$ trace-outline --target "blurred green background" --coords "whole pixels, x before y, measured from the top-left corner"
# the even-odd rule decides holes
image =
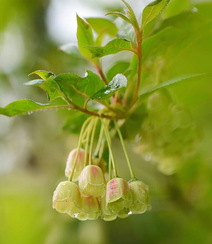
[[[129,153],[138,176],[143,181],[150,186],[150,193],[152,204],[152,210],[142,215],[132,216],[124,220],[118,219],[112,222],[96,221],[79,222],[57,212],[51,208],[52,193],[59,182],[65,180],[64,173],[66,159],[70,150],[77,146],[77,136],[63,130],[64,123],[70,117],[70,112],[60,111],[47,111],[21,117],[11,118],[0,116],[0,244],[16,243],[25,244],[66,244],[89,243],[94,244],[119,243],[200,244],[212,244],[212,149],[212,83],[210,77],[200,79],[192,79],[188,82],[175,85],[170,91],[176,100],[190,110],[194,119],[203,130],[203,140],[196,155],[183,163],[182,167],[178,173],[172,176],[165,176],[158,172],[155,165],[144,161],[134,153],[130,144],[128,145]],[[84,75],[86,69],[91,68],[89,64],[82,59],[68,56],[59,50],[58,46],[71,42],[76,43],[76,27],[75,12],[83,17],[94,16],[102,16],[110,10],[120,10],[124,7],[120,1],[109,0],[105,1],[67,0],[36,1],[24,0],[0,0],[0,106],[4,106],[15,99],[28,98],[45,103],[47,97],[37,88],[22,86],[29,79],[27,75],[37,69],[51,70],[55,73],[66,72],[73,72]],[[196,0],[172,0],[165,12],[156,20],[160,23],[152,22],[149,27],[153,27],[153,32],[149,32],[149,36],[168,27],[174,28],[166,36],[155,40],[155,49],[150,52],[149,59],[154,61],[151,69],[154,76],[154,64],[158,57],[164,62],[161,78],[166,80],[181,74],[212,72],[212,1]],[[120,166],[125,162],[119,143],[114,143],[115,155],[118,161],[118,168],[122,176],[129,180],[128,168]],[[137,14],[141,13],[143,7],[151,1],[127,0],[135,9]],[[110,59],[103,61],[107,70]],[[129,57],[125,54],[121,54],[120,59]],[[153,79],[150,73],[148,80]]]

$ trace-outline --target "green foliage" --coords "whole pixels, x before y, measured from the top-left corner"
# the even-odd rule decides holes
[[[88,70],[85,76],[86,77],[81,77],[75,74],[68,73],[66,74],[59,74],[55,79],[55,81],[60,85],[61,89],[66,96],[74,102],[79,105],[82,105],[86,98],[88,98],[103,87],[104,86],[104,82],[99,78],[99,76],[94,73]]]
[[[162,91],[172,100],[171,90],[177,82],[182,85],[188,80],[199,79],[205,77],[207,72],[203,69],[182,72],[171,74],[176,60],[184,54],[190,46],[201,38],[208,34],[211,27],[210,22],[204,20],[202,16],[190,11],[178,14],[170,6],[164,14],[167,19],[161,20],[157,17],[165,8],[168,4],[170,0],[158,0],[149,4],[144,9],[142,17],[142,24],[140,26],[133,10],[129,4],[123,0],[126,7],[125,14],[121,12],[111,12],[106,15],[115,15],[119,19],[114,22],[105,18],[87,18],[84,20],[77,15],[77,32],[78,46],[71,44],[63,45],[60,49],[74,58],[81,60],[87,59],[94,67],[97,73],[88,70],[83,78],[75,73],[65,73],[56,75],[52,72],[41,70],[36,71],[30,74],[38,75],[40,79],[35,79],[25,83],[25,85],[39,87],[47,93],[49,102],[55,102],[51,104],[42,104],[34,102],[30,100],[22,100],[14,102],[0,109],[0,114],[8,116],[12,116],[30,113],[36,111],[54,108],[72,109],[68,121],[64,124],[64,129],[74,133],[79,133],[80,128],[85,119],[91,115],[98,117],[106,117],[109,121],[123,119],[122,130],[126,139],[133,140],[146,123],[146,117],[151,118],[149,110],[146,107],[146,100],[150,95],[153,96],[155,92]],[[119,54],[121,58],[112,62],[109,69],[104,67],[101,59],[108,55],[116,54],[122,51],[130,51],[133,55],[125,56],[126,53]],[[201,27],[201,36],[198,35],[198,29],[193,31],[194,26]],[[187,9],[187,3],[181,9]],[[144,33],[144,29],[149,31]],[[81,115],[83,111],[86,115]],[[112,131],[116,128],[110,128]]]
[[[65,132],[61,137],[60,126],[62,121],[67,122],[65,128],[67,132],[79,134],[84,119],[90,116],[74,110],[53,111],[45,113],[36,113],[35,117],[26,116],[20,120],[16,118],[10,120],[1,116],[0,151],[2,165],[9,163],[12,155],[16,154],[15,149],[11,155],[11,145],[26,140],[20,140],[18,125],[31,135],[30,150],[25,150],[26,158],[16,157],[17,166],[12,173],[3,175],[1,185],[1,198],[4,199],[1,210],[0,243],[15,243],[13,242],[32,243],[54,242],[58,243],[81,242],[81,238],[87,243],[92,243],[92,231],[99,233],[105,232],[108,238],[98,239],[97,243],[123,243],[127,242],[140,243],[211,243],[212,236],[210,228],[211,218],[208,214],[211,210],[212,199],[211,194],[211,174],[210,163],[212,159],[211,151],[212,135],[211,125],[212,121],[211,110],[212,102],[211,97],[211,78],[204,75],[184,80],[159,90],[170,96],[175,104],[180,104],[190,112],[193,118],[202,128],[204,135],[201,145],[197,147],[197,155],[180,162],[182,168],[176,175],[169,177],[164,176],[155,170],[155,166],[141,160],[140,156],[131,153],[137,176],[146,181],[150,186],[150,191],[154,210],[143,216],[134,216],[129,219],[116,221],[112,224],[103,226],[97,221],[82,224],[75,221],[67,221],[67,216],[60,217],[48,207],[41,213],[38,209],[42,198],[42,207],[49,206],[50,194],[54,187],[51,183],[46,184],[46,177],[39,177],[39,172],[46,173],[48,177],[48,182],[55,182],[55,175],[62,175],[64,166],[61,160],[67,152],[67,148],[74,146],[76,136],[66,138]],[[145,34],[143,42],[142,76],[139,94],[142,94],[154,87],[183,74],[201,74],[211,72],[212,55],[211,20],[212,7],[211,2],[198,0],[193,1],[181,0],[172,0],[164,10],[162,14],[151,21],[145,26]],[[31,70],[42,68],[47,70],[51,69],[57,74],[61,72],[73,72],[82,75],[87,68],[88,63],[75,46],[68,45],[66,49],[70,56],[63,55],[55,48],[55,44],[46,32],[42,20],[46,18],[46,12],[42,1],[33,2],[24,0],[16,1],[9,0],[1,2],[0,14],[0,29],[14,24],[22,36],[25,46],[24,63],[14,72],[0,73],[0,107],[12,97],[26,97],[42,101],[42,93],[37,89],[21,86],[24,77]],[[126,90],[129,94],[125,103],[121,104],[126,89],[121,90],[106,102],[115,101],[114,97],[118,96],[118,105],[129,112],[125,119],[118,121],[126,140],[134,140],[149,113],[146,109],[146,99],[155,93],[148,94],[138,108],[135,102],[136,111],[129,110],[129,106],[137,78],[137,55],[133,54],[133,59],[125,51],[111,58],[103,59],[103,71],[106,75],[106,81],[110,81],[118,73],[124,74],[127,78],[129,84]],[[119,30],[118,37],[133,42],[128,34],[133,32],[132,24],[126,23],[122,27],[115,21]],[[120,172],[120,176],[128,174],[124,170],[123,156],[116,144],[117,138],[114,142],[115,154]],[[188,132],[178,130],[172,138],[175,140],[190,137]],[[168,123],[160,133],[151,132],[151,136],[156,135],[156,139],[167,136]],[[100,107],[94,102],[88,102],[88,110],[97,111]],[[94,40],[94,46],[102,46],[106,39],[103,33],[98,42]],[[176,161],[165,161],[161,163],[172,167]],[[48,213],[49,218],[44,224],[41,217]],[[32,174],[28,175],[28,169],[36,171],[35,179]],[[116,65],[118,61],[130,63],[130,67],[124,64]],[[105,147],[104,158],[108,158],[109,152]],[[37,190],[39,194],[36,201],[32,198]],[[40,86],[43,79],[31,83]],[[27,165],[27,170],[22,171],[22,162]],[[25,185],[31,185],[30,189],[23,190]],[[47,127],[43,121],[52,121]],[[9,122],[4,130],[4,120]],[[111,124],[111,138],[114,134],[113,128]],[[103,8],[103,12],[112,11],[110,6],[110,10]],[[164,117],[163,113],[159,113],[158,118]],[[129,147],[135,148],[134,144],[130,142]],[[18,198],[21,188],[23,194]],[[152,119],[153,124],[159,120]],[[150,152],[158,152],[156,148]],[[28,166],[28,157],[29,163],[35,167]],[[23,23],[28,23],[28,29]],[[45,192],[46,200],[42,197]],[[0,108],[1,113],[6,110]],[[42,185],[43,192],[39,191]],[[29,206],[23,207],[26,202]],[[51,105],[52,109],[58,107]],[[33,223],[33,228],[28,228]],[[87,100],[83,98],[81,103]]]
[[[29,74],[30,77],[30,75],[34,75],[34,74],[39,76],[41,79],[45,80],[51,77],[51,76],[55,76],[54,73],[43,70],[38,70],[36,71],[35,71]]]
[[[77,46],[73,44],[69,43],[70,44],[67,44],[60,46],[60,50],[67,54],[68,54],[75,58],[84,58],[79,51],[78,46]]]
[[[86,20],[97,34],[102,34],[100,33],[104,32],[112,37],[115,37],[118,31],[118,29],[114,23],[108,19],[104,18],[86,18]]]
[[[124,74],[129,67],[130,63],[126,61],[120,61],[118,62],[111,67],[107,72],[107,78],[108,80],[112,80],[112,79],[115,75],[119,73],[123,73]]]
[[[89,24],[87,23],[81,18],[77,15],[77,25],[78,23],[77,34],[78,44],[79,50],[83,56],[89,60],[91,59],[91,55],[89,51],[86,48],[85,50],[85,46],[94,45],[94,39],[93,35],[92,30]]]
[[[0,108],[0,114],[10,117],[16,116],[19,115],[30,114],[37,111],[50,109],[57,108],[59,107],[57,105],[43,104],[37,103],[31,100],[25,99],[21,100],[18,100],[13,102],[9,104],[5,107],[4,108]]]
[[[165,88],[170,88],[171,86],[176,84],[176,83],[184,81],[184,82],[192,78],[205,76],[207,74],[188,74],[186,75],[182,75],[178,77],[171,79],[156,86],[148,90],[140,95],[139,98],[140,100],[152,93],[158,90]]]
[[[98,58],[106,56],[111,54],[115,54],[122,51],[132,51],[133,53],[133,49],[131,43],[128,41],[120,39],[114,39],[106,44],[106,45],[102,47],[93,46],[89,46],[85,47],[92,53],[92,58]]]

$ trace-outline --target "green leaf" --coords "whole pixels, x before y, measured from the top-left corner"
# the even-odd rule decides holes
[[[125,10],[126,15],[131,21],[131,22],[136,29],[139,30],[139,27],[137,19],[133,10],[129,4],[124,0],[121,1],[127,6],[128,10]]]
[[[206,73],[202,73],[204,74],[187,74],[176,77],[160,84],[150,89],[143,93],[139,96],[139,100],[142,99],[152,93],[163,88],[168,88],[177,83],[181,81],[184,81],[192,78],[201,77],[206,75]]]
[[[42,70],[39,70],[35,71],[29,74],[29,76],[34,74],[39,76],[41,79],[45,80],[52,76],[54,77],[56,75],[54,73],[47,71]]]
[[[104,87],[104,83],[97,74],[94,73],[88,70],[85,77],[81,77],[75,74],[69,73],[63,74],[59,74],[55,79],[55,80],[59,85],[63,93],[70,99],[75,103],[78,105],[83,105],[83,104],[87,98],[88,98],[99,90]]]
[[[92,30],[89,24],[87,23],[81,18],[77,15],[77,26],[78,24],[77,30],[77,34],[78,44],[79,50],[82,55],[89,60],[91,60],[91,55],[89,51],[89,50],[86,49],[85,46],[94,45],[94,40]]]
[[[110,83],[100,90],[93,95],[92,94],[91,99],[93,99],[102,100],[112,96],[114,93],[122,88],[127,87],[127,78],[123,75],[121,74],[117,74]]]
[[[67,44],[60,46],[60,50],[66,53],[67,54],[68,54],[73,57],[82,58],[84,58],[79,51],[78,47],[75,45],[71,43]]]
[[[39,86],[45,81],[42,79],[36,79],[34,80],[29,81],[25,83],[24,84],[24,85],[35,86]]]
[[[115,54],[121,51],[125,51],[126,50],[134,52],[133,51],[132,46],[130,42],[120,39],[114,39],[106,44],[106,45],[102,47],[93,46],[89,46],[85,47],[92,53],[92,58],[101,57],[112,54]]]
[[[120,39],[134,43],[136,43],[135,32],[133,26],[131,24],[127,23],[124,21],[120,19],[118,21],[117,19],[117,24],[119,28],[119,30],[117,36]]]
[[[48,96],[48,100],[51,101],[52,101],[57,98],[62,97],[60,98],[65,98],[65,94],[61,91],[60,87],[56,81],[55,82],[54,77],[51,76],[51,77],[44,81],[40,86],[43,90],[47,92]]]
[[[108,80],[112,80],[112,79],[116,74],[120,73],[124,73],[129,67],[130,63],[126,61],[120,61],[116,63],[107,71],[106,75]]]
[[[144,28],[146,24],[147,24],[159,15],[165,7],[166,7],[170,0],[157,0],[153,2],[146,6],[144,10],[143,9],[142,22],[142,27]]]
[[[132,25],[133,25],[132,21],[122,13],[120,12],[110,12],[105,15],[114,15],[119,17],[125,21],[131,24]]]
[[[0,106],[0,115],[4,115],[10,117],[16,116],[19,115],[30,114],[37,111],[49,109],[58,108],[60,107],[58,105],[44,104],[38,103],[31,100],[25,99],[22,100],[18,100],[11,103],[6,106],[7,107],[1,108]]]
[[[111,21],[105,18],[86,18],[86,20],[91,26],[97,34],[102,34],[100,33],[104,32],[113,37],[114,36],[116,36],[118,29],[116,25]]]

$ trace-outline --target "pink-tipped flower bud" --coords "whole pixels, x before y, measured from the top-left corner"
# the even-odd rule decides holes
[[[54,192],[53,197],[53,208],[57,210],[58,212],[63,213],[67,213],[72,216],[80,212],[81,204],[81,200],[80,191],[78,187],[75,183],[68,181],[64,181],[59,184]]]
[[[88,154],[86,157],[87,157],[85,162],[85,152],[84,149],[80,149],[79,152],[78,159],[75,167],[72,181],[76,181],[78,180],[82,170],[83,170],[84,166],[88,164]],[[65,176],[69,178],[71,176],[74,166],[75,161],[77,154],[78,149],[75,149],[71,151],[69,155],[66,163]]]
[[[116,219],[117,218],[117,214],[114,214],[111,210],[107,208],[106,203],[106,195],[104,194],[101,198],[101,214],[102,212],[101,218],[106,221],[112,221]]]
[[[88,165],[83,169],[79,178],[79,186],[84,196],[90,196],[99,197],[103,195],[105,191],[105,186],[103,173],[100,167],[93,165]]]
[[[106,194],[106,206],[114,213],[118,213],[124,209],[125,208],[129,208],[132,202],[132,196],[131,192],[127,183],[124,179],[120,178],[114,178],[107,183]]]
[[[94,220],[98,218],[100,213],[99,204],[97,198],[96,198],[92,196],[86,197],[82,196],[82,207],[81,211],[77,216],[76,214],[76,218],[83,221],[86,220]]]
[[[133,181],[129,183],[129,186],[132,193],[133,199],[132,206],[131,204],[130,209],[131,213],[135,214],[139,214],[143,213],[147,210],[150,210],[151,208],[151,206],[149,202],[148,187],[149,186],[145,185],[142,181]]]

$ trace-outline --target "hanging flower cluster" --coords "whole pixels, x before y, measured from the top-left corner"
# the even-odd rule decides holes
[[[99,138],[94,155],[98,155],[98,157],[92,157],[93,151],[94,139],[98,121],[99,120],[96,118],[91,117],[85,121],[81,131],[78,148],[71,151],[66,164],[65,174],[69,179],[58,184],[53,196],[53,208],[61,213],[65,213],[79,220],[95,220],[100,216],[103,220],[108,221],[114,220],[118,217],[121,218],[125,218],[132,214],[141,214],[151,209],[148,193],[148,186],[135,178],[132,167],[129,160],[120,130],[116,122],[114,122],[115,128],[119,135],[129,167],[132,179],[129,183],[122,178],[118,177],[113,154],[109,129],[108,130],[109,121],[101,120],[101,128]],[[109,173],[106,169],[105,162],[102,158],[105,141],[106,139],[109,151],[109,161],[108,163]],[[82,147],[84,144],[84,150]]]

